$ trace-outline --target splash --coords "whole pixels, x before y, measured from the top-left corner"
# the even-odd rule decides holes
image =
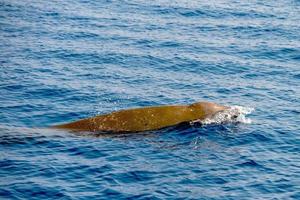
[[[203,125],[214,124],[233,123],[243,123],[248,124],[252,123],[252,120],[251,119],[246,117],[246,116],[254,111],[254,108],[238,106],[229,106],[230,108],[225,110],[221,112],[219,112],[214,115],[203,120],[196,120],[191,122],[191,124],[198,123],[202,124]]]

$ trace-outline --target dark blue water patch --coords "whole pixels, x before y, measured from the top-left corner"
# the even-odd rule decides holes
[[[264,46],[261,46],[256,49],[245,51],[240,52],[240,54],[247,56],[254,57],[260,59],[272,59],[280,61],[293,60],[298,60],[299,51],[295,48],[272,48]]]
[[[32,133],[31,135],[25,134],[26,135],[19,134],[21,135],[8,134],[10,135],[1,135],[0,139],[1,145],[5,145],[8,147],[13,148],[17,146],[19,146],[17,148],[26,148],[27,145],[44,146],[54,148],[58,148],[62,147],[62,144],[58,143],[59,139],[62,139],[62,137],[57,137],[57,140],[53,140],[50,142],[47,140],[45,136]],[[53,139],[55,138],[54,136]]]
[[[149,48],[153,47],[154,44],[153,44],[155,41],[144,39],[140,39],[133,42],[133,44],[137,46],[140,46],[145,48]]]
[[[277,16],[269,13],[259,12],[253,10],[251,12],[247,11],[242,11],[236,12],[236,10],[230,9],[219,9],[213,6],[202,6],[199,8],[192,8],[177,6],[171,6],[165,5],[167,6],[151,4],[153,5],[146,4],[148,5],[135,4],[134,7],[144,7],[144,10],[149,11],[150,13],[169,16],[179,17],[183,16],[184,17],[190,17],[197,18],[195,17],[210,18],[263,18],[273,18]]]
[[[10,188],[15,191],[15,197],[20,198],[29,197],[29,196],[34,198],[32,199],[49,198],[53,197],[57,198],[61,198],[66,197],[66,195],[62,193],[59,189],[60,188],[56,188],[44,186],[37,183],[31,182],[27,182],[23,184],[16,184]]]
[[[9,199],[16,198],[14,194],[14,193],[7,189],[2,189],[1,187],[0,191],[0,195],[1,197]]]
[[[239,37],[242,38],[254,38],[252,39],[264,38],[265,35],[268,35],[268,37],[272,37],[289,38],[289,39],[295,37],[295,33],[296,34],[294,30],[288,30],[283,27],[276,27],[272,28],[268,27],[252,26],[246,25],[240,25],[238,26],[226,26],[218,27],[218,31],[225,33],[223,34],[233,33]],[[227,30],[232,30],[230,31]]]
[[[52,88],[48,87],[50,88],[45,88],[41,89],[33,88],[28,90],[27,95],[29,95],[33,97],[37,98],[45,96],[51,96],[51,98],[58,98],[63,96],[71,95],[73,91],[67,88]]]
[[[268,52],[267,51],[264,55],[274,59],[277,58],[283,59],[284,60],[289,59],[293,59],[291,60],[296,59],[296,61],[299,57],[299,55],[300,51],[298,49],[290,48],[280,48],[282,49],[277,49],[273,51]]]
[[[0,7],[3,12],[2,11],[2,15],[11,13],[12,12],[21,11],[21,9],[22,11],[21,6],[16,6],[18,5],[11,4],[8,2],[1,2],[1,6]]]
[[[55,18],[59,16],[60,14],[57,12],[48,12],[43,15],[53,17]]]
[[[278,192],[285,191],[288,187],[292,194],[293,193],[296,191],[296,187],[295,189],[294,186],[288,183],[275,183],[275,185],[274,186],[274,182],[269,181],[268,184],[255,183],[249,186],[252,188],[254,188],[263,193],[269,194],[274,192]]]
[[[18,177],[17,179],[16,177],[16,182],[21,179],[19,177],[25,174],[34,174],[36,170],[39,166],[35,164],[29,163],[31,162],[12,160],[5,160],[1,162],[1,165],[3,165],[3,169],[1,166],[0,176],[2,177],[2,180],[8,179],[12,176]],[[1,183],[2,185],[7,183]],[[9,176],[6,174],[10,174]],[[22,171],[19,170],[22,169]]]
[[[116,190],[111,189],[107,188],[107,189],[100,190],[101,194],[104,194],[102,195],[108,198],[122,198],[123,196],[123,194],[122,194]]]
[[[204,17],[213,16],[213,12],[208,12],[203,9],[201,10],[202,9],[197,10],[189,9],[180,9],[179,13],[183,16],[188,17]]]
[[[145,184],[150,181],[154,179],[156,173],[152,173],[148,171],[129,171],[124,173],[112,175],[118,178],[116,179],[120,179],[119,183],[120,182],[123,182],[124,184],[137,183],[141,183],[141,182]]]
[[[253,160],[249,160],[249,161],[244,162],[237,165],[239,167],[251,167],[256,168],[260,166],[258,163]]]
[[[236,136],[233,142],[234,143],[241,145],[245,144],[258,143],[267,143],[271,141],[272,141],[272,136],[264,132],[256,131],[257,132],[248,133],[250,134],[246,137],[242,136]]]
[[[49,50],[40,52],[32,52],[30,57],[27,58],[39,59],[43,59],[41,60],[48,59],[58,59],[62,61],[75,63],[86,64],[117,64],[115,63],[123,65],[125,64],[129,65],[131,60],[137,60],[142,59],[137,56],[128,54],[126,54],[104,53],[100,54],[96,52],[80,52],[70,51],[66,49],[57,49],[53,50]]]
[[[73,32],[69,33],[63,32],[64,33],[59,33],[54,36],[54,39],[63,40],[65,40],[65,38],[69,38],[69,40],[99,40],[103,40],[104,38],[97,34],[90,32]]]
[[[67,153],[69,153],[70,156],[83,157],[87,159],[92,159],[102,157],[104,157],[109,156],[103,152],[101,152],[101,149],[95,149],[92,147],[83,147],[79,148],[73,147],[74,148],[69,148],[64,151]]]

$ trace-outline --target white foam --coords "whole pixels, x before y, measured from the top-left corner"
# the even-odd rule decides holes
[[[190,123],[193,123],[191,124],[199,122],[204,125],[213,124],[233,123],[243,123],[248,124],[252,123],[252,120],[251,119],[246,117],[246,116],[254,111],[254,108],[238,106],[229,106],[229,109],[227,109],[221,112],[216,113],[216,114],[203,120],[196,120]]]

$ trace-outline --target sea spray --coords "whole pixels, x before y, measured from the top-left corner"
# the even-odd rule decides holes
[[[202,124],[203,125],[214,124],[233,123],[242,123],[249,124],[253,121],[251,119],[246,117],[246,116],[254,111],[254,108],[238,106],[229,106],[230,108],[223,111],[219,112],[214,115],[203,120],[196,120],[191,122],[191,124],[198,123]]]

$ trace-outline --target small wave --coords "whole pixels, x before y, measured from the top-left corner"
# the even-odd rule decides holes
[[[240,123],[251,124],[252,122],[252,120],[251,119],[246,117],[246,116],[254,111],[254,108],[249,107],[235,106],[229,106],[229,109],[227,109],[221,112],[219,112],[214,115],[203,120],[196,120],[191,122],[192,124],[196,123],[200,123],[203,125],[214,124],[233,123]]]

